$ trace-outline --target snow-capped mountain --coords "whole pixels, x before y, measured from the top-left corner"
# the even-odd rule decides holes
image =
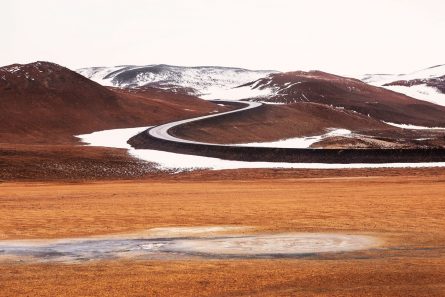
[[[362,77],[362,81],[376,86],[380,86],[397,92],[402,93],[414,98],[445,106],[445,64],[443,65],[439,65],[407,74],[399,74],[395,75],[389,74],[367,74]]]
[[[277,71],[269,70],[250,70],[238,68],[220,67],[185,67],[160,64],[158,65],[136,66],[97,67],[77,69],[77,72],[94,81],[106,86],[127,87],[131,88],[148,86],[196,95],[206,99],[224,99],[220,97],[234,88],[252,81],[255,81]]]

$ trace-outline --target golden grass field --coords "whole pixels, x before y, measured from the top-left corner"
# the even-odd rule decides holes
[[[445,176],[440,170],[438,175],[367,177],[291,178],[252,180],[214,180],[210,181],[178,180],[105,181],[86,183],[0,183],[0,239],[58,238],[139,232],[153,227],[234,225],[255,227],[258,231],[277,232],[281,231],[344,232],[374,235],[382,239],[382,247],[376,250],[317,258],[261,260],[257,259],[164,261],[126,259],[88,262],[80,264],[51,264],[11,262],[0,263],[0,296],[445,296]]]

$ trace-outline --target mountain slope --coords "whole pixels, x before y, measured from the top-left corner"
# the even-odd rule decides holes
[[[282,139],[323,134],[327,129],[334,128],[340,128],[355,131],[394,130],[394,128],[374,119],[360,114],[323,105],[314,103],[302,102],[298,103],[283,105],[264,105],[256,109],[237,114],[191,123],[175,128],[174,134],[183,138],[196,140],[204,142],[210,142],[215,141],[219,143],[243,143],[272,141]]]
[[[438,65],[408,74],[390,75],[391,74],[383,75],[376,75],[368,74],[363,77],[362,80],[367,83],[378,86],[382,86],[388,89],[405,94],[411,97],[422,100],[445,106],[445,65]]]
[[[248,88],[252,90],[259,90],[266,91],[270,95],[254,99],[272,103],[287,103],[306,102],[319,103],[348,109],[383,121],[395,123],[434,127],[438,126],[445,127],[445,107],[414,99],[407,96],[378,87],[372,86],[355,79],[338,76],[318,71],[303,72],[302,71],[274,74],[247,84],[239,88]]]
[[[186,95],[174,94],[160,90],[150,89],[128,91],[108,89],[68,69],[53,63],[43,62],[37,62],[24,65],[15,64],[0,68],[0,109],[2,113],[0,120],[0,142],[16,142],[27,143],[31,142],[48,143],[74,141],[73,135],[106,129],[124,127],[145,126],[180,118],[212,112],[220,107],[215,104]]]
[[[96,67],[79,69],[77,72],[95,81],[104,85],[120,87],[135,87],[148,86],[200,96],[204,96],[208,99],[217,99],[221,91],[228,90],[251,81],[256,80],[276,71],[264,70],[256,71],[238,68],[220,67],[184,67],[159,64],[160,65],[134,66]]]

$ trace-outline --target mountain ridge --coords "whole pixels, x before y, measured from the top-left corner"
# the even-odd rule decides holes
[[[177,92],[184,92],[192,95],[212,97],[212,93],[217,93],[223,90],[227,90],[260,78],[272,73],[277,73],[277,71],[271,70],[253,70],[236,67],[212,66],[178,66],[166,64],[153,64],[142,66],[133,66],[94,67],[77,69],[77,72],[103,85],[132,88],[137,87],[149,86]],[[219,99],[215,97],[207,99]]]
[[[218,105],[183,94],[175,94],[156,89],[133,90],[129,91],[105,87],[65,67],[49,62],[38,61],[33,63],[25,64],[14,64],[0,67],[0,109],[2,113],[0,120],[0,136],[1,142],[40,143],[62,143],[76,141],[73,135],[107,129],[153,125],[167,120],[209,113],[222,108]],[[185,108],[193,105],[193,109]]]

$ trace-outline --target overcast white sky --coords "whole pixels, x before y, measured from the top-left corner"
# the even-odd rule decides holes
[[[128,0],[124,1],[100,0],[1,0],[0,32],[2,37],[0,65],[46,60],[58,63],[73,69],[86,66],[106,66],[126,64],[149,64],[160,63],[180,65],[210,65],[237,66],[256,69],[299,70],[317,69],[340,74],[409,72],[417,69],[445,63],[445,0],[223,0]]]

